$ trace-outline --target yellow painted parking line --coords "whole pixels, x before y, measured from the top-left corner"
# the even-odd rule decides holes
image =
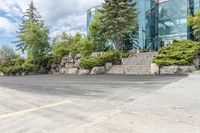
[[[2,119],[18,116],[23,115],[28,113],[35,112],[40,110],[54,107],[63,105],[72,102],[68,100],[67,100],[65,101],[64,101],[56,103],[46,105],[37,107],[30,109],[23,110],[15,112],[2,115],[0,115],[0,119]]]

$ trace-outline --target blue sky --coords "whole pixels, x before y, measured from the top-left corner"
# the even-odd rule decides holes
[[[86,13],[87,9],[93,6],[101,4],[104,0],[33,0],[34,3],[40,13],[45,21],[46,26],[50,28],[50,37],[56,36],[58,34],[63,31],[65,31],[71,34],[73,34],[77,32],[86,33]],[[25,12],[31,0],[0,0],[0,45],[4,44],[5,45],[11,45],[13,48],[14,46],[15,45],[10,42],[16,41],[16,31],[19,29],[18,24],[20,24],[22,16],[23,16],[23,12]]]

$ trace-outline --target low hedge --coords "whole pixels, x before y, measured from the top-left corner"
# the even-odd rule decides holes
[[[98,67],[103,66],[106,64],[104,63],[110,62],[114,63],[120,59],[120,53],[118,52],[108,52],[104,54],[103,55],[95,57],[89,56],[82,59],[81,58],[80,66],[81,68],[88,69],[92,69],[94,67]]]
[[[9,74],[15,74],[25,72],[29,72],[33,71],[33,70],[38,68],[38,67],[32,64],[24,64],[20,66],[11,66],[1,65],[0,68],[0,72],[1,72],[8,75]]]
[[[193,60],[196,58],[200,51],[200,44],[199,42],[195,42],[190,40],[184,40],[182,41],[174,41],[173,44],[170,45],[162,48],[160,49],[159,54],[158,56],[154,58],[153,62],[160,66],[180,65],[188,65],[192,64]]]
[[[0,72],[4,73],[5,74],[14,74],[19,73],[23,71],[23,68],[20,66],[15,66],[9,67],[5,66],[1,66],[0,68]]]

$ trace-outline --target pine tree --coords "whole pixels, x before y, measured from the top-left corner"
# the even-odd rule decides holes
[[[122,41],[125,36],[127,36],[127,34],[132,34],[133,31],[137,31],[135,30],[137,27],[137,18],[136,3],[131,0],[105,0],[105,3],[103,4],[103,8],[104,9],[100,10],[101,14],[101,19],[100,17],[101,23],[101,37],[107,40],[112,40],[114,43],[117,50],[122,50],[123,46],[122,45]]]
[[[45,55],[47,54],[49,46],[48,39],[49,30],[44,26],[44,21],[41,20],[41,16],[35,7],[32,1],[31,3],[29,6],[29,7],[24,14],[22,23],[20,26],[19,33],[17,37],[19,39],[18,43],[17,48],[23,51],[24,52],[26,52],[27,56],[31,63],[38,65],[42,65],[44,58]]]

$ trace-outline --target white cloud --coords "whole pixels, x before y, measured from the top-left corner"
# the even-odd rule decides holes
[[[59,33],[59,31],[65,31],[70,33],[73,34],[76,32],[86,33],[86,15],[87,9],[88,9],[93,6],[101,4],[104,0],[42,0],[44,1],[38,0],[36,0],[34,1],[39,10],[44,18],[44,19],[51,28],[52,26],[52,31],[53,31],[51,35],[54,35],[55,33]],[[44,5],[45,2],[45,7]]]
[[[13,16],[13,17],[21,15],[22,11],[24,12],[26,10],[27,6],[27,3],[31,0],[1,0],[0,3],[0,10],[5,12],[7,14],[12,14]]]
[[[35,5],[38,9],[46,23],[47,26],[50,27],[51,31],[51,35],[53,35],[61,31],[66,31],[72,34],[76,32],[80,32],[85,33],[86,31],[86,15],[87,9],[88,9],[93,6],[101,4],[104,0],[33,0]],[[22,17],[22,12],[24,12],[28,6],[28,4],[32,0],[0,0],[0,12],[3,11],[6,16],[11,18],[15,22],[8,21],[7,25],[11,25],[11,23],[19,22],[19,21],[18,17]],[[8,30],[12,29],[11,26],[7,26]],[[0,29],[2,28],[5,30],[7,29],[2,26],[1,25]],[[4,22],[5,24],[5,19]]]
[[[0,28],[1,34],[4,34],[4,36],[11,36],[16,30],[16,28],[17,24],[12,22],[8,19],[3,17],[0,17]]]

